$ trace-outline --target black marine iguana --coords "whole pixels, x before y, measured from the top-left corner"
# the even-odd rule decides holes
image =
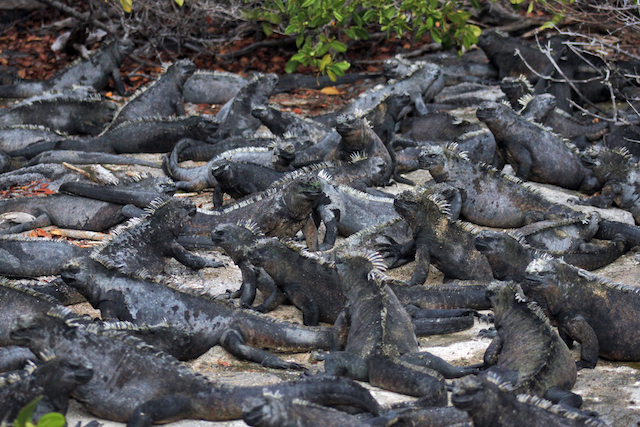
[[[124,122],[133,120],[144,117],[159,116],[157,117],[181,116],[185,116],[183,86],[185,82],[195,71],[195,66],[191,60],[183,59],[172,64],[160,78],[149,86],[133,95],[121,109],[119,109],[109,127],[111,129]]]
[[[454,382],[452,400],[453,405],[458,409],[467,411],[473,422],[473,427],[511,427],[515,426],[532,427],[605,427],[605,423],[594,418],[583,415],[559,405],[554,405],[549,401],[530,395],[516,395],[510,391],[510,384],[501,382],[499,378],[492,375],[485,378],[468,376]]]
[[[92,253],[91,258],[107,267],[116,269],[126,274],[135,273],[141,277],[156,276],[163,271],[165,263],[165,257],[172,257],[188,267],[197,270],[204,268],[217,267],[223,266],[223,263],[202,258],[192,254],[176,241],[182,229],[196,213],[196,208],[192,203],[178,199],[169,198],[162,200],[157,200],[148,207],[146,216],[134,218],[116,232],[116,236],[101,246],[96,247]]]
[[[47,93],[41,96],[30,98],[0,113],[0,127],[19,125],[40,125],[55,131],[63,132],[69,134],[85,134],[96,135],[100,133],[113,116],[115,106],[109,101],[104,101],[100,95],[93,92],[87,92],[81,88],[73,92]]]
[[[539,126],[522,118],[508,106],[493,102],[483,102],[476,111],[477,118],[486,124],[494,135],[499,150],[504,152],[507,160],[511,165],[519,178],[544,183],[557,185],[564,188],[589,192],[594,192],[600,187],[597,180],[592,174],[580,161],[579,155],[563,141],[550,132]]]
[[[446,147],[434,146],[425,147],[419,158],[420,166],[427,169],[437,182],[446,182],[460,189],[464,193],[461,214],[467,220],[479,225],[503,228],[512,228],[543,219],[552,219],[581,216],[580,214],[569,207],[552,202],[518,179],[505,174],[490,166],[469,161],[465,153],[460,151],[455,144]],[[475,185],[479,181],[483,185]]]
[[[224,104],[233,98],[238,92],[243,87],[249,83],[249,79],[243,77],[238,74],[221,71],[213,71],[202,69],[198,69],[187,80],[184,84],[183,89],[185,102],[199,104]]]
[[[10,332],[12,337],[36,352],[51,350],[59,357],[71,357],[80,352],[92,366],[94,375],[88,383],[77,387],[72,395],[77,400],[90,412],[99,417],[120,422],[127,422],[129,427],[146,427],[154,423],[162,423],[186,418],[216,421],[242,418],[242,401],[249,398],[259,397],[266,393],[279,393],[285,398],[299,398],[326,405],[348,405],[378,414],[378,405],[366,390],[351,381],[334,378],[285,382],[269,386],[234,387],[215,384],[206,378],[195,373],[172,357],[160,352],[137,339],[123,336],[121,332],[105,331],[93,331],[79,323],[75,314],[64,310],[55,310],[44,316],[19,316]],[[112,388],[113,381],[117,381],[117,388]]]
[[[449,378],[464,376],[475,372],[473,368],[456,367],[427,352],[417,352],[418,346],[410,316],[403,308],[391,289],[384,285],[383,279],[385,267],[379,254],[346,253],[336,259],[336,268],[340,276],[348,304],[336,324],[349,326],[345,350],[317,356],[325,358],[325,373],[343,375],[362,380],[369,381],[372,385],[397,392],[420,397],[431,406],[443,406],[447,403],[443,375]]]
[[[125,88],[120,75],[120,66],[128,54],[132,52],[135,46],[132,40],[123,39],[113,41],[88,58],[77,61],[56,73],[48,81],[36,81],[22,80],[16,84],[0,86],[0,98],[15,97],[24,98],[37,95],[47,91],[68,89],[76,85],[91,86],[98,90],[104,89],[111,79],[114,87],[121,96],[125,96]]]
[[[570,392],[577,378],[576,366],[570,350],[552,326],[538,305],[527,300],[519,285],[514,282],[493,282],[486,290],[492,302],[494,314],[494,325],[498,333],[485,352],[484,357],[485,370],[479,375],[484,376],[492,372],[503,381],[511,383],[513,392],[539,396],[556,402],[560,401],[571,406],[579,407],[582,401],[580,397]]]
[[[471,224],[452,220],[448,211],[448,204],[442,197],[419,189],[417,193],[405,191],[396,198],[394,204],[396,210],[407,222],[413,231],[413,239],[412,244],[415,248],[417,264],[409,284],[414,285],[424,283],[428,274],[431,262],[448,278],[469,279],[492,279],[491,268],[487,260],[475,247],[473,233],[475,229]]]
[[[611,360],[640,361],[640,325],[637,313],[640,302],[640,293],[636,287],[617,284],[572,266],[558,259],[543,256],[531,261],[526,270],[526,280],[522,284],[526,291],[530,290],[539,292],[545,300],[552,320],[557,322],[559,330],[581,344],[581,357],[577,364],[578,369],[596,367],[598,356]]]
[[[182,138],[189,138],[203,141],[217,129],[217,122],[209,116],[201,115],[199,116],[177,117],[147,117],[125,122],[117,126],[113,126],[93,138],[69,138],[35,143],[9,153],[14,156],[23,156],[30,158],[49,150],[77,150],[89,152],[122,153],[170,152]]]
[[[44,363],[38,366],[31,364],[22,372],[10,373],[0,376],[0,419],[3,423],[7,422],[12,423],[17,417],[20,410],[28,404],[40,397],[31,418],[36,423],[42,416],[51,412],[66,414],[68,407],[70,395],[77,386],[85,384],[89,382],[93,374],[90,364],[83,362],[80,354],[69,357],[56,357],[46,352],[40,356],[48,356],[43,358]]]
[[[577,203],[604,208],[610,208],[614,203],[620,208],[631,212],[635,221],[636,225],[640,224],[640,178],[638,174],[638,163],[633,161],[628,151],[624,148],[610,149],[599,146],[593,146],[582,155],[582,161],[591,169],[595,176],[602,185],[602,191],[597,195],[587,198],[580,198]]]

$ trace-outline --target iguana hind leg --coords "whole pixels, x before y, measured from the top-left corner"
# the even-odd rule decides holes
[[[184,396],[168,395],[142,404],[137,407],[127,423],[127,427],[148,427],[156,423],[164,423],[182,419],[192,411],[190,399]]]
[[[247,360],[258,363],[266,367],[280,369],[293,369],[300,370],[305,368],[301,365],[293,362],[287,362],[264,350],[251,347],[245,344],[244,339],[238,331],[232,330],[227,330],[222,335],[220,343],[225,349],[235,356],[243,360]]]

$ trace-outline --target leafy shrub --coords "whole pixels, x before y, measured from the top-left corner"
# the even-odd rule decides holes
[[[32,416],[39,401],[41,400],[42,396],[40,396],[21,409],[14,423],[14,427],[63,427],[67,424],[65,418],[61,413],[53,412],[43,415],[35,425],[32,421]]]
[[[265,0],[263,4],[257,4],[249,0],[245,0],[249,5],[249,9],[245,12],[248,19],[262,21],[263,32],[268,35],[274,32],[297,35],[296,42],[299,51],[287,62],[286,71],[293,72],[301,65],[316,67],[322,73],[327,73],[332,80],[341,75],[350,67],[347,61],[336,61],[336,54],[345,52],[348,48],[342,40],[367,40],[371,32],[377,30],[384,31],[389,38],[393,33],[400,36],[407,32],[413,33],[415,38],[421,38],[425,33],[429,33],[434,41],[448,48],[455,46],[459,49],[468,48],[476,42],[481,31],[479,27],[468,23],[471,13],[461,9],[461,0],[404,0],[397,2],[385,0],[287,0]],[[471,0],[472,6],[479,7],[478,0]]]

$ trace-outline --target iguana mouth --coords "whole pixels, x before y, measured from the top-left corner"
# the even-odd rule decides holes
[[[475,395],[459,394],[454,394],[451,398],[452,403],[455,407],[459,409],[463,409],[471,407],[473,404]]]

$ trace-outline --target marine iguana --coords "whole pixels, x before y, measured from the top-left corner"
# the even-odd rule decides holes
[[[65,415],[67,411],[70,395],[77,386],[88,383],[93,375],[91,365],[83,361],[79,354],[72,357],[57,357],[46,352],[42,354],[45,363],[38,366],[30,364],[22,371],[0,375],[0,400],[3,404],[0,408],[0,421],[11,423],[16,419],[21,409],[36,399],[40,397],[31,418],[36,423],[42,416],[51,412],[55,412]]]
[[[510,391],[510,385],[501,383],[500,379],[492,375],[486,378],[469,376],[455,381],[453,386],[452,403],[458,409],[466,411],[472,419],[474,427],[511,427],[516,425],[524,427],[570,427],[578,426],[603,427],[607,424],[594,418],[583,415],[559,405],[554,405],[549,401],[530,395],[516,395]]]
[[[134,120],[139,118],[156,116],[160,117],[179,116],[185,116],[183,86],[185,82],[195,71],[195,66],[191,60],[183,59],[176,62],[169,66],[164,74],[156,81],[144,89],[139,91],[130,98],[126,104],[119,109],[108,128],[113,128],[124,122]]]
[[[581,123],[566,112],[556,107],[556,97],[550,94],[542,94],[531,97],[525,97],[519,101],[524,106],[519,115],[528,120],[532,120],[549,128],[554,132],[570,140],[576,145],[585,146],[591,142],[599,139],[609,131],[609,124],[605,121],[593,123]]]
[[[0,281],[0,348],[7,346],[15,346],[19,344],[10,337],[9,333],[12,323],[19,314],[35,314],[45,313],[52,308],[60,306],[60,303],[54,298],[36,291],[32,289],[32,287],[21,284],[11,283],[6,279],[2,278]],[[18,357],[23,358],[24,354],[18,354]]]
[[[578,154],[571,149],[567,144],[545,129],[520,117],[508,106],[493,102],[483,102],[478,108],[476,112],[478,119],[485,123],[494,135],[499,150],[503,150],[506,156],[506,160],[510,163],[519,178],[544,183],[557,185],[564,188],[589,192],[595,192],[600,186],[593,174],[581,163]]]
[[[546,254],[555,258],[560,258],[573,265],[589,270],[595,270],[611,263],[629,250],[623,237],[619,234],[608,246],[595,246],[585,251],[546,251],[533,248],[527,244],[525,239],[516,229],[507,233],[491,230],[484,230],[476,235],[475,247],[487,258],[492,268],[494,278],[498,280],[512,280],[518,282],[524,281],[524,273],[528,264],[536,257]]]
[[[91,251],[86,248],[82,248],[67,241],[37,238],[31,238],[20,236],[0,236],[0,275],[10,277],[37,277],[58,274],[63,265],[70,259],[78,257],[87,257]]]
[[[243,280],[240,295],[241,306],[249,307],[253,304],[257,287],[266,295],[263,303],[253,309],[260,312],[268,312],[281,303],[283,293],[303,314],[304,325],[316,326],[321,321],[334,324],[346,301],[342,291],[338,274],[330,261],[275,237],[267,238],[257,226],[250,222],[236,224],[221,224],[213,229],[211,235],[213,243],[223,248],[240,268],[243,274]],[[270,289],[258,283],[263,281],[264,275],[268,276]]]
[[[594,175],[602,185],[602,191],[597,195],[587,198],[580,198],[576,203],[604,208],[610,208],[614,203],[620,208],[631,212],[635,221],[636,225],[640,224],[640,178],[638,174],[638,163],[633,161],[628,151],[624,148],[610,149],[599,146],[593,146],[583,154],[582,161],[593,171]]]
[[[147,215],[132,219],[115,233],[115,237],[104,244],[95,248],[90,257],[108,268],[116,269],[125,274],[135,273],[142,277],[155,276],[163,272],[166,257],[172,257],[191,269],[213,268],[223,266],[222,262],[208,260],[192,254],[176,241],[182,229],[196,213],[196,208],[191,202],[178,199],[169,198],[154,201],[147,209]]]
[[[215,226],[225,223],[236,223],[243,220],[253,220],[266,235],[284,238],[294,237],[297,232],[302,230],[311,248],[316,246],[315,225],[310,217],[314,204],[322,195],[322,185],[318,176],[307,174],[302,174],[277,187],[272,188],[239,201],[222,209],[211,211],[198,211],[191,221],[191,225],[183,230],[182,235],[208,235]]]
[[[170,156],[163,159],[163,170],[175,180],[178,190],[197,191],[207,188],[216,188],[218,183],[217,176],[224,175],[222,168],[232,168],[232,163],[248,163],[263,166],[254,170],[248,165],[246,174],[242,174],[241,179],[236,179],[235,183],[238,191],[231,193],[234,198],[242,197],[269,188],[274,182],[283,177],[285,172],[293,171],[291,164],[295,157],[294,145],[288,142],[275,140],[273,147],[252,147],[240,148],[224,152],[208,161],[206,165],[188,169],[181,167],[178,163],[181,151],[194,145],[190,139],[182,139],[174,148]],[[219,191],[218,200],[214,200],[214,206],[219,207],[222,203],[222,194],[228,189],[234,190],[229,178],[234,178],[227,175],[224,188]],[[278,173],[263,170],[268,169]],[[242,188],[247,188],[243,192]]]
[[[196,161],[208,161],[222,153],[233,149],[245,147],[269,147],[277,140],[272,137],[257,137],[257,136],[246,138],[242,136],[229,136],[231,137],[221,139],[213,138],[208,138],[206,142],[198,141],[192,141],[193,146],[185,149],[179,154],[179,161],[191,160]],[[283,139],[294,144],[296,151],[303,149],[312,143],[305,137],[299,137],[287,134]]]
[[[83,197],[65,194],[52,194],[47,196],[6,199],[0,200],[0,213],[13,212],[24,212],[33,216],[34,220],[0,231],[0,234],[16,233],[35,228],[53,225],[62,228],[67,228],[80,230],[103,231],[121,222],[126,218],[122,211],[122,205]]]
[[[423,190],[415,192],[405,191],[396,198],[394,204],[396,210],[410,226],[413,232],[413,242],[416,254],[416,267],[408,285],[416,285],[424,283],[428,274],[430,262],[434,264],[447,278],[468,279],[489,279],[493,277],[489,263],[486,259],[475,247],[473,234],[475,230],[470,224],[452,220],[449,215],[447,202],[442,198]]]
[[[260,126],[261,121],[252,115],[252,111],[259,106],[264,106],[268,104],[268,100],[272,93],[277,83],[278,79],[277,75],[271,73],[256,77],[248,84],[241,89],[234,98],[229,101],[221,108],[216,117],[220,125],[214,137],[219,138],[225,138],[236,135],[245,135],[245,133],[252,133]]]
[[[640,361],[640,330],[636,314],[640,300],[640,293],[636,287],[617,284],[570,265],[560,260],[547,257],[538,257],[529,264],[526,270],[526,281],[522,283],[525,289],[539,292],[545,300],[552,320],[557,322],[559,330],[581,344],[581,359],[576,362],[578,369],[596,367],[598,356],[611,360]]]
[[[249,83],[249,79],[243,77],[237,74],[223,71],[213,71],[202,69],[198,69],[188,78],[183,87],[184,97],[185,102],[199,104],[224,104],[233,98],[238,92],[243,87]]]
[[[115,127],[111,127],[93,138],[71,138],[52,141],[42,141],[8,153],[13,156],[23,156],[31,158],[45,151],[52,150],[77,150],[89,152],[122,153],[134,153],[167,152],[171,151],[178,141],[184,138],[189,138],[197,140],[204,140],[217,129],[217,122],[209,116],[203,115],[174,118],[170,117],[149,117],[125,122]]]
[[[538,220],[580,216],[580,214],[569,207],[551,202],[521,180],[502,173],[496,169],[485,164],[474,164],[454,144],[445,147],[435,146],[425,147],[419,158],[420,166],[428,170],[437,182],[446,182],[461,189],[464,195],[461,214],[465,219],[479,225],[501,228],[515,228]],[[482,185],[475,184],[482,181]]]
[[[250,310],[241,309],[226,301],[211,297],[195,290],[168,282],[161,283],[126,275],[114,270],[110,270],[97,263],[73,260],[61,273],[63,280],[80,291],[95,308],[100,309],[103,318],[124,320],[139,325],[155,325],[163,323],[189,334],[182,358],[191,359],[198,357],[215,345],[221,345],[238,358],[252,361],[268,367],[286,369],[301,369],[300,364],[284,361],[263,349],[270,349],[281,352],[297,352],[331,348],[336,338],[333,329],[325,327],[309,327],[276,320]],[[167,306],[170,310],[160,309]]]
[[[69,138],[68,134],[52,130],[40,125],[15,125],[0,128],[0,151],[5,152],[10,152],[22,149],[32,144],[45,141],[57,141]]]
[[[431,406],[445,406],[447,401],[443,375],[450,378],[463,376],[475,372],[473,368],[456,367],[427,352],[417,352],[418,346],[410,316],[403,308],[391,289],[385,286],[381,279],[386,268],[379,255],[372,253],[346,253],[336,258],[336,268],[340,276],[347,300],[347,305],[336,325],[348,325],[348,334],[344,351],[334,351],[325,355],[318,355],[325,358],[325,371],[329,374],[346,375],[356,379],[368,381],[374,386],[409,395],[420,397]]]
[[[241,418],[243,401],[249,398],[261,396],[265,393],[279,393],[286,399],[299,398],[326,405],[348,405],[378,414],[378,404],[365,389],[351,381],[333,378],[285,382],[269,386],[256,386],[238,387],[219,385],[195,373],[172,357],[162,353],[132,337],[123,337],[121,333],[102,331],[94,332],[76,321],[76,316],[67,310],[55,310],[44,316],[18,316],[11,331],[11,336],[34,351],[52,350],[58,357],[65,357],[80,352],[92,366],[94,375],[88,383],[77,387],[72,395],[77,400],[90,412],[96,416],[110,420],[127,423],[130,427],[146,427],[152,424],[173,421],[186,418],[218,421]],[[117,388],[112,388],[113,381],[117,381]]]
[[[519,112],[522,110],[523,106],[520,101],[526,96],[533,94],[534,88],[526,77],[522,74],[516,77],[506,76],[501,79],[500,84],[500,88],[505,94],[508,102],[513,110]]]
[[[305,137],[315,145],[323,141],[324,146],[330,143],[338,143],[339,137],[333,128],[321,124],[311,119],[303,117],[294,113],[282,111],[274,107],[266,105],[258,105],[250,112],[253,116],[259,119],[261,123],[267,127],[275,136],[283,138],[287,135],[292,135]]]
[[[574,387],[577,376],[576,365],[570,350],[551,325],[548,319],[537,304],[528,300],[519,285],[514,282],[493,282],[487,289],[487,293],[492,302],[494,315],[494,325],[498,333],[485,352],[484,357],[485,370],[479,375],[484,376],[493,373],[502,381],[512,383],[512,393],[534,395],[571,406],[580,407],[583,399],[569,391]]]
[[[49,163],[88,164],[106,164],[129,165],[137,165],[155,168],[161,168],[159,164],[153,162],[126,156],[103,153],[90,153],[85,151],[67,150],[53,150],[49,151],[45,151],[32,158],[27,164],[31,166],[42,163]]]
[[[480,126],[476,123],[472,123],[466,120],[462,120],[454,116],[447,112],[435,111],[422,116],[405,118],[402,123],[400,130],[403,137],[417,141],[440,141],[447,142],[455,139],[468,132],[481,130]]]
[[[17,125],[40,125],[55,131],[71,134],[86,134],[95,135],[99,134],[111,119],[115,108],[111,101],[104,101],[98,93],[80,90],[75,92],[47,93],[41,96],[30,98],[16,105],[0,114],[0,127],[5,127]]]
[[[113,41],[89,57],[75,62],[56,73],[47,81],[36,81],[22,80],[16,84],[0,86],[0,98],[16,97],[23,98],[37,95],[47,91],[68,89],[75,85],[91,86],[98,91],[103,89],[112,79],[114,87],[121,97],[125,95],[125,88],[121,78],[119,69],[126,56],[133,52],[135,45],[131,39],[122,39]]]

